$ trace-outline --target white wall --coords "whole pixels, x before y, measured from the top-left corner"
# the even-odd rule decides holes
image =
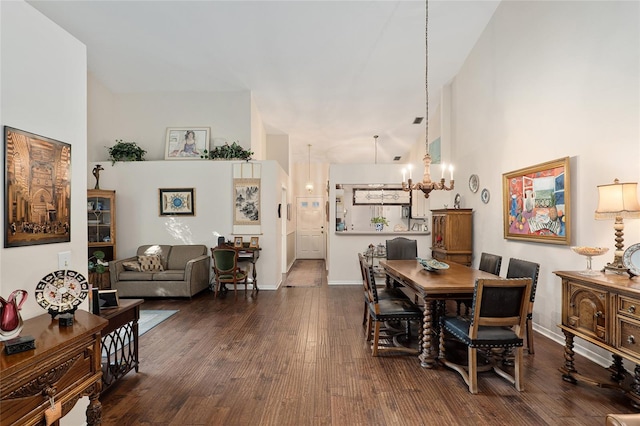
[[[541,267],[534,311],[534,327],[563,343],[557,324],[561,321],[561,282],[552,271],[585,269],[585,259],[571,252],[567,246],[503,240],[502,173],[567,156],[571,156],[572,245],[609,246],[609,254],[593,259],[594,268],[599,268],[613,259],[614,238],[613,221],[595,221],[594,214],[597,204],[597,185],[611,183],[615,177],[623,181],[640,181],[640,82],[640,11],[638,2],[501,2],[488,26],[452,85],[452,150],[458,173],[457,191],[463,195],[464,207],[474,208],[474,263],[477,267],[480,251],[503,255],[503,277],[510,257],[523,258],[540,263]],[[479,193],[471,193],[466,182],[471,174],[478,174],[481,187],[490,190],[492,200],[486,205],[481,202]],[[625,247],[640,241],[640,220],[626,220]],[[586,346],[578,338],[577,345]]]
[[[100,188],[116,191],[116,239],[118,259],[136,255],[136,248],[143,244],[204,244],[210,247],[216,246],[218,234],[232,240],[233,206],[232,165],[239,162],[226,161],[188,160],[178,161],[117,162],[113,167],[110,163],[101,163],[105,170],[101,173]],[[257,234],[262,249],[257,266],[259,287],[263,289],[276,289],[281,280],[281,224],[277,217],[277,206],[280,201],[282,186],[286,187],[287,177],[275,161],[256,162],[261,165],[261,222],[262,234]],[[194,188],[195,216],[159,216],[159,188],[186,188]],[[90,163],[85,172],[87,178],[93,181],[91,171],[96,163]],[[246,242],[251,235],[242,235]]]
[[[86,47],[23,1],[4,2],[0,3],[0,123],[72,144],[72,176],[81,177],[73,180],[71,191],[71,241],[67,243],[50,244],[0,249],[0,294],[5,298],[15,289],[28,290],[29,296],[22,309],[22,316],[26,319],[45,313],[34,300],[33,293],[36,285],[42,277],[58,269],[58,251],[72,251],[71,268],[87,275],[86,224],[86,150],[87,120],[86,116],[87,94]],[[63,425],[83,425],[88,398],[82,398],[71,413],[62,420]],[[5,231],[4,208],[0,210],[3,235]],[[0,178],[3,195],[5,190],[4,172]],[[79,307],[88,310],[87,301]],[[3,164],[5,152],[2,148]]]
[[[89,161],[105,161],[108,157],[107,147],[114,145],[116,139],[135,142],[147,151],[145,160],[164,160],[167,127],[211,127],[210,147],[236,142],[245,149],[257,149],[260,156],[262,141],[267,136],[260,134],[252,137],[252,128],[261,126],[261,118],[254,109],[250,91],[215,92],[137,93],[121,94],[111,92],[89,74],[88,110],[91,124],[88,154]],[[253,159],[261,159],[259,155]]]

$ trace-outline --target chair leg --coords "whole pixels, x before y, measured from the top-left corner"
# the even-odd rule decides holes
[[[468,381],[469,389],[470,393],[474,394],[478,394],[477,373],[477,348],[468,348]]]
[[[371,341],[372,337],[373,321],[370,315],[369,314],[367,318],[366,331],[366,339],[367,341]]]
[[[362,324],[363,326],[366,324],[368,316],[368,305],[367,301],[364,301],[364,305],[363,320]]]
[[[526,323],[527,346],[527,347],[529,355],[530,354],[534,354],[533,330],[532,325],[532,320],[529,318],[527,318]]]
[[[372,348],[372,354],[374,357],[378,356],[378,351],[379,337],[381,325],[381,321],[375,321],[374,330]]]
[[[214,299],[216,299],[220,288],[220,283],[218,279],[216,279],[215,281],[214,288],[215,286]]]
[[[523,348],[521,347],[516,348],[515,370],[514,372],[515,386],[518,391],[523,391],[524,387],[522,381],[523,371],[522,367],[523,359]]]

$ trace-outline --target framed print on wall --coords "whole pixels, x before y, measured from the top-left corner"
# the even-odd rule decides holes
[[[70,242],[71,222],[70,214],[71,202],[71,145],[66,143],[10,127],[4,126],[5,150],[5,180],[4,203],[5,230],[4,247],[13,247],[66,242]]]
[[[194,194],[194,188],[159,188],[159,205],[160,215],[176,215],[193,216],[195,215]]]
[[[234,191],[234,208],[233,221],[234,225],[260,225],[260,179],[244,178],[242,179],[233,179]]]
[[[503,174],[503,206],[504,238],[509,239],[558,244],[570,244],[571,238],[570,162],[569,157],[559,159],[521,169]]]
[[[165,160],[186,160],[201,159],[201,155],[204,155],[204,151],[209,149],[210,128],[206,127],[199,128],[189,127],[181,127],[179,128],[167,128],[166,135]]]

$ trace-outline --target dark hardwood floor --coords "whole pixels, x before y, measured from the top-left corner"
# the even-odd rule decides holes
[[[459,374],[441,367],[435,370],[422,369],[416,357],[403,355],[373,358],[362,328],[362,288],[358,286],[327,286],[325,277],[320,287],[281,288],[277,291],[261,291],[244,299],[244,291],[234,300],[233,291],[215,301],[209,290],[190,300],[146,300],[142,309],[180,309],[178,313],[140,337],[140,373],[131,372],[102,396],[103,425],[545,425],[603,425],[606,413],[629,413],[634,411],[621,393],[584,384],[573,385],[563,381],[558,370],[563,363],[563,347],[540,335],[535,335],[536,355],[525,355],[525,392],[519,392],[505,380],[490,372],[479,374],[479,395],[471,395]],[[607,371],[578,355],[576,366],[581,373],[596,374],[606,380]]]

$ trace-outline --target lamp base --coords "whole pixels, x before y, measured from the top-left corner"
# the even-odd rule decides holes
[[[628,271],[630,270],[620,263],[609,263],[604,267],[603,272],[610,271],[619,275],[630,272]]]

